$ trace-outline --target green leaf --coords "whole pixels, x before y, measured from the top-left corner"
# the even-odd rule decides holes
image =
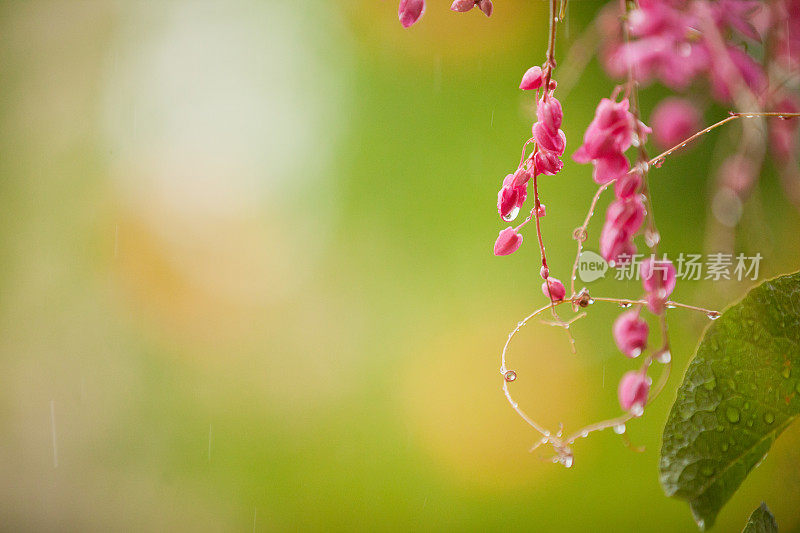
[[[777,523],[774,517],[769,510],[763,501],[760,506],[753,511],[742,533],[778,533],[778,528]]]
[[[751,470],[763,460],[775,439],[800,412],[800,272],[764,282],[750,291],[742,301],[728,308],[719,319],[709,325],[687,370],[665,426],[660,463],[660,481],[667,495],[687,500],[700,529],[712,526],[720,509],[739,487]]]

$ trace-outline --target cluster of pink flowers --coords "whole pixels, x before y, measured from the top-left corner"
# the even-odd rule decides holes
[[[619,8],[612,2],[601,16],[599,25],[604,37],[602,59],[606,70],[615,77],[626,77],[630,71],[638,82],[645,83],[658,80],[675,91],[686,91],[695,82],[705,83],[711,96],[724,105],[744,101],[747,109],[759,108],[771,111],[798,112],[800,102],[785,81],[794,77],[800,68],[800,0],[645,0],[639,0],[637,8],[629,12],[625,27],[619,25]],[[656,107],[651,118],[656,143],[666,148],[677,144],[698,128],[702,114],[688,99],[669,98]],[[778,165],[796,174],[792,169],[800,122],[769,119],[770,150]],[[723,191],[723,198],[731,197],[743,200],[758,176],[761,161],[754,161],[746,178],[747,186]],[[743,166],[727,166],[738,171],[737,181],[741,182]],[[719,186],[724,187],[730,179],[722,172]]]
[[[553,94],[557,84],[554,79],[547,80],[548,76],[540,66],[533,66],[524,74],[520,84],[522,90],[535,90],[537,95],[536,121],[532,127],[532,136],[525,144],[534,143],[534,150],[517,168],[515,172],[506,176],[498,193],[497,208],[502,220],[511,221],[515,219],[527,197],[528,181],[541,175],[554,175],[563,169],[562,157],[566,147],[566,137],[561,127],[563,119],[563,112],[561,104]],[[494,255],[507,255],[513,253],[521,246],[522,238],[519,230],[533,218],[540,218],[546,215],[545,206],[539,202],[537,197],[537,204],[533,206],[530,217],[516,228],[508,227],[500,232],[494,246]],[[543,279],[542,290],[545,296],[553,301],[562,301],[566,296],[566,289],[561,281],[549,275],[549,271],[545,263],[540,272]]]
[[[417,22],[423,15],[426,7],[425,0],[400,0],[398,11],[398,17],[403,27],[409,27]],[[451,5],[450,10],[458,12],[466,12],[476,7],[487,16],[491,16],[493,9],[493,4],[491,0],[454,0]]]
[[[600,239],[600,253],[611,264],[622,262],[637,252],[632,238],[640,229],[644,220],[645,208],[639,193],[643,181],[639,170],[631,171],[630,163],[624,153],[634,142],[643,143],[645,139],[639,139],[637,134],[644,136],[651,131],[647,126],[637,120],[629,110],[629,102],[625,97],[619,102],[609,99],[602,99],[598,106],[593,120],[585,132],[583,145],[577,150],[573,157],[579,163],[592,163],[594,167],[593,178],[600,185],[616,180],[614,189],[617,199],[609,206]]]
[[[663,313],[666,302],[676,285],[676,271],[674,266],[669,260],[648,258],[639,267],[646,295],[647,306],[650,311],[656,314]],[[629,358],[636,358],[646,349],[649,330],[648,324],[641,316],[641,309],[634,309],[623,313],[617,318],[613,326],[613,337],[620,351]],[[640,370],[630,371],[624,375],[619,385],[618,393],[620,404],[623,409],[637,416],[640,416],[647,401],[651,381],[646,372],[647,365]],[[658,354],[658,360],[666,364],[671,357],[668,351],[663,351]]]

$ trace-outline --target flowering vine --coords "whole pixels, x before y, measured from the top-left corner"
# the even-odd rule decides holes
[[[670,376],[671,356],[666,311],[678,307],[703,313],[712,320],[720,316],[719,312],[670,300],[677,278],[675,266],[657,252],[660,241],[648,182],[651,169],[661,167],[665,159],[710,131],[743,118],[737,149],[720,164],[712,210],[716,224],[732,229],[738,221],[737,207],[746,199],[769,153],[780,171],[788,197],[800,207],[800,178],[796,156],[798,129],[800,107],[796,92],[800,70],[800,0],[623,0],[609,3],[599,14],[593,28],[599,35],[599,56],[608,74],[621,81],[609,97],[601,99],[578,147],[572,155],[576,163],[592,165],[592,178],[598,187],[582,225],[572,233],[578,245],[568,287],[550,271],[541,227],[546,211],[540,193],[540,177],[561,173],[568,138],[562,129],[563,111],[555,78],[557,27],[565,17],[567,0],[549,0],[548,44],[544,64],[530,67],[521,78],[520,89],[535,92],[536,118],[516,169],[505,176],[497,195],[497,212],[504,222],[514,222],[531,196],[530,211],[518,225],[502,228],[492,249],[497,257],[513,254],[523,246],[523,230],[533,221],[539,251],[542,291],[548,303],[521,320],[509,334],[501,354],[502,391],[513,409],[538,435],[532,450],[547,444],[555,451],[553,461],[571,467],[575,440],[609,428],[624,437],[628,421],[643,415],[646,406],[660,394]],[[642,358],[639,367],[624,374],[619,381],[618,398],[623,414],[565,434],[563,427],[553,432],[535,421],[512,397],[510,385],[520,377],[508,366],[508,350],[512,339],[529,321],[549,311],[555,324],[567,332],[574,352],[576,347],[568,329],[595,302],[615,304],[625,309],[613,323],[612,336],[621,353],[631,359]],[[577,268],[595,208],[604,191],[613,186],[614,199],[608,207],[599,237],[599,251],[611,267],[630,264],[637,252],[637,238],[641,235],[649,256],[638,265],[643,288],[637,299],[598,297],[575,287]],[[655,107],[648,127],[642,119],[638,101],[638,87],[658,81],[683,96],[670,96]],[[687,93],[703,86],[716,102],[733,108],[729,116],[699,131],[703,111]],[[407,27],[417,22],[425,11],[425,0],[400,0],[398,13],[401,23]],[[476,7],[489,17],[494,9],[491,0],[454,0],[452,11],[465,12]],[[653,343],[645,313],[653,314],[659,325],[659,342]],[[665,151],[649,158],[645,145],[650,134]],[[573,315],[568,321],[559,317],[565,303]],[[662,368],[656,382],[651,376],[656,366]]]

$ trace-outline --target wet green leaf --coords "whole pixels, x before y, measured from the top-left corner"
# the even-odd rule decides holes
[[[753,511],[742,533],[777,533],[778,529],[777,522],[763,501],[760,506]]]
[[[751,470],[763,460],[775,439],[800,412],[800,272],[767,281],[750,291],[742,301],[728,308],[719,319],[709,325],[687,370],[668,418],[664,432],[660,463],[660,480],[667,495],[686,499],[700,528],[712,526],[719,511],[738,488]]]

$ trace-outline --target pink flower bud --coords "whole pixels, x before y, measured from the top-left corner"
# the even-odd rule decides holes
[[[672,262],[667,259],[655,260],[648,258],[641,262],[639,269],[645,291],[663,299],[667,298],[674,290],[676,283],[676,270]]]
[[[500,233],[494,245],[494,255],[499,256],[508,255],[516,251],[521,246],[523,238],[521,234],[517,233],[511,226],[499,232]]]
[[[636,247],[630,239],[630,236],[611,222],[606,222],[603,227],[600,238],[600,253],[607,262],[617,265],[622,264],[627,264],[636,253]]]
[[[546,207],[545,205],[540,203],[536,210],[536,216],[541,217],[539,218],[546,216]]]
[[[419,20],[425,11],[425,0],[400,0],[398,11],[398,17],[403,27],[408,28]]]
[[[493,9],[493,5],[491,0],[479,0],[478,5],[479,9],[488,17],[492,16]]]
[[[542,285],[543,294],[554,302],[561,301],[566,297],[566,290],[562,282],[556,278],[552,277],[548,277]]]
[[[646,321],[640,317],[638,311],[627,311],[619,316],[616,320],[613,326],[613,335],[616,343],[621,352],[630,358],[634,358],[641,354],[646,346],[649,328]]]
[[[538,66],[534,66],[527,70],[522,79],[520,85],[520,89],[525,90],[532,90],[537,89],[542,86],[544,79],[542,69]]]
[[[563,131],[559,129],[554,133],[549,130],[542,122],[536,122],[533,126],[532,131],[534,139],[539,145],[541,147],[548,151],[553,152],[559,156],[563,154],[566,146],[566,137]]]
[[[461,12],[466,12],[472,9],[476,4],[475,0],[455,0],[451,5],[450,9],[454,11]]]
[[[647,401],[650,387],[650,383],[646,375],[639,371],[630,371],[623,375],[619,385],[618,392],[619,401],[622,408],[627,411],[636,416],[640,416]]]
[[[511,182],[511,186],[516,187],[525,186],[531,177],[531,173],[523,167],[519,167],[513,176],[513,180]]]
[[[604,155],[593,160],[594,165],[593,178],[596,183],[601,184],[607,183],[622,176],[629,171],[630,167],[628,159],[620,152],[612,152]]]
[[[537,176],[541,174],[550,175],[554,175],[563,169],[563,162],[555,153],[544,150],[538,150],[534,156],[534,171]]]
[[[497,205],[500,216],[506,220],[513,220],[526,199],[527,193],[527,189],[526,185],[514,186],[514,175],[508,174],[504,180],[503,186],[498,193],[498,200]]]
[[[539,122],[543,123],[546,128],[552,133],[558,131],[562,123],[563,117],[563,111],[560,103],[554,96],[549,96],[548,98],[539,100],[537,107],[537,118]]]
[[[616,200],[609,205],[606,215],[606,220],[628,236],[634,235],[640,228],[644,220],[645,212],[645,208],[641,200],[637,195],[629,198]]]
[[[660,146],[667,148],[676,145],[692,135],[700,129],[701,119],[700,112],[689,100],[680,98],[667,98],[657,105],[653,112],[651,121],[655,139]]]
[[[636,171],[632,172],[626,173],[617,178],[617,180],[614,185],[614,190],[616,198],[629,198],[637,194],[642,182],[642,178],[640,173]]]
[[[512,211],[518,208],[519,198],[519,189],[505,184],[498,193],[498,199],[497,204],[498,212],[501,217],[512,219],[516,217],[511,216]]]

